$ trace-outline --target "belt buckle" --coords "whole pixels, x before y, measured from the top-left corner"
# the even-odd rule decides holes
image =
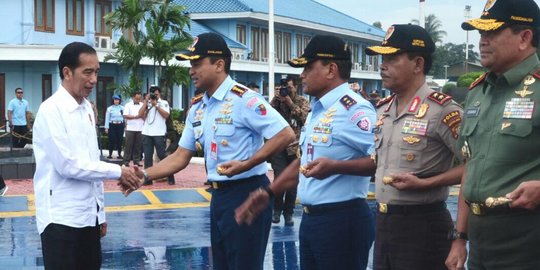
[[[471,203],[470,206],[471,212],[475,215],[484,215],[484,212],[481,205],[477,203]]]
[[[378,205],[378,209],[380,213],[382,213],[386,214],[388,212],[388,208],[386,203],[379,203]]]
[[[213,189],[219,189],[219,185],[218,182],[211,182],[211,185]]]
[[[307,206],[303,206],[303,211],[305,214],[309,214],[310,212],[308,207]]]

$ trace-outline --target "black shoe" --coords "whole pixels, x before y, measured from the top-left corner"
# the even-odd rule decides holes
[[[284,214],[285,226],[294,226],[294,222],[292,216],[292,214]]]
[[[173,179],[168,179],[168,184],[171,185],[175,185],[175,180]]]
[[[151,181],[145,181],[143,184],[144,186],[153,185],[153,182]]]
[[[123,156],[119,155],[118,154],[117,159],[122,159],[123,161]]]
[[[106,157],[108,158],[106,159],[112,159],[112,156],[110,155]]]
[[[281,217],[280,211],[274,211],[273,214],[272,219],[272,223],[279,223],[280,221],[280,215]]]

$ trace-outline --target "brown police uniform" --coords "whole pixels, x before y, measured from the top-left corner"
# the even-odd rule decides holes
[[[450,248],[451,241],[447,236],[454,224],[444,202],[448,198],[449,187],[439,187],[428,190],[399,190],[383,183],[383,177],[402,172],[412,172],[420,178],[424,178],[440,174],[452,168],[454,156],[459,153],[454,146],[458,137],[458,129],[461,122],[462,108],[447,95],[431,90],[425,83],[417,92],[403,112],[396,116],[397,100],[394,95],[378,103],[376,135],[377,169],[376,174],[376,198],[378,202],[375,249],[375,269],[392,269],[394,264],[399,264],[402,269],[446,269],[444,262]]]

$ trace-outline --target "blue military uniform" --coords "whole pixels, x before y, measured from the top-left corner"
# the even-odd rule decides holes
[[[125,125],[124,124],[124,120],[123,113],[124,107],[121,105],[115,105],[113,104],[107,108],[106,112],[104,128],[109,130],[108,131],[109,146],[108,144],[109,154],[108,158],[112,158],[112,154],[113,150],[118,150],[118,157],[122,158],[121,154],[122,148],[122,143]],[[114,98],[117,99],[121,99],[115,95]]]
[[[298,188],[298,197],[303,205],[304,213],[300,227],[300,236],[301,264],[303,269],[314,269],[318,267],[322,269],[352,269],[358,266],[367,264],[369,250],[374,239],[373,217],[365,200],[367,196],[369,184],[371,177],[339,174],[332,175],[324,179],[317,179],[300,174],[300,180]],[[318,158],[326,157],[336,160],[351,160],[371,155],[374,150],[374,138],[373,131],[376,115],[372,105],[360,96],[349,89],[348,84],[343,84],[329,92],[319,99],[313,100],[311,106],[312,110],[308,115],[299,141],[302,153],[301,160],[302,166]]]
[[[194,151],[199,147],[203,150],[206,163],[208,180],[213,183],[214,190],[212,194],[211,209],[211,237],[214,268],[219,269],[261,269],[269,233],[272,208],[268,207],[250,226],[236,224],[234,217],[234,211],[242,202],[246,200],[250,192],[262,186],[270,185],[266,175],[268,163],[264,162],[247,171],[231,177],[218,174],[217,167],[222,163],[233,160],[245,160],[250,158],[263,146],[264,138],[269,139],[288,126],[287,122],[282,118],[278,112],[269,105],[261,95],[238,84],[228,76],[210,98],[205,94],[194,99],[179,144],[183,148]]]

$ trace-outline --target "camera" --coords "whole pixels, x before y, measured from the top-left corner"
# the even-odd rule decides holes
[[[155,100],[157,99],[157,95],[154,93],[150,93],[149,95],[150,99]]]
[[[280,96],[284,97],[288,96],[290,92],[287,86],[288,86],[288,84],[287,79],[281,79],[280,81],[280,85],[279,92]]]

